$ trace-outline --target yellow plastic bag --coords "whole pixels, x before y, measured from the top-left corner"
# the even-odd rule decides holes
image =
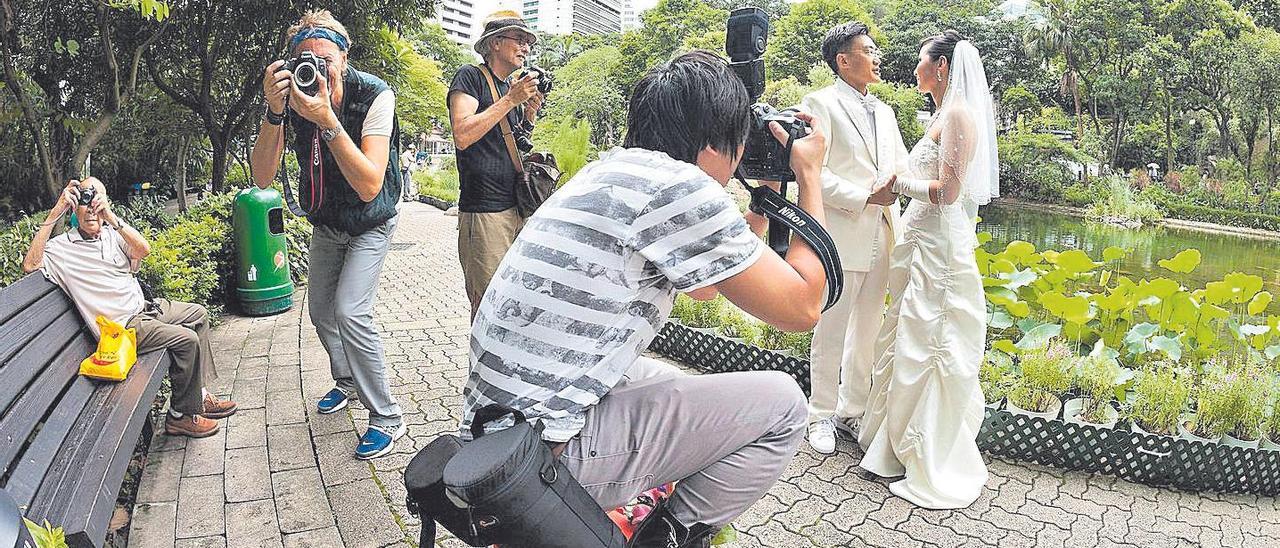
[[[79,374],[96,379],[118,381],[124,380],[137,359],[136,329],[127,329],[123,326],[100,315],[96,321],[101,335],[96,352],[82,361]]]

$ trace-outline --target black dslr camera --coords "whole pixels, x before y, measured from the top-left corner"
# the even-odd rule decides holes
[[[317,94],[319,89],[319,77],[327,74],[327,65],[325,59],[317,56],[313,52],[305,51],[287,62],[285,68],[291,72],[294,84],[302,91],[307,94],[313,96]]]
[[[777,122],[795,140],[807,135],[808,124],[794,116],[795,109],[778,110],[767,104],[757,102],[750,107],[753,121],[746,143],[744,155],[739,168],[745,177],[758,180],[795,181],[795,175],[790,166],[789,149],[773,136],[767,124]],[[743,7],[732,11],[727,22],[726,51],[730,58],[730,67],[743,82],[753,102],[758,101],[765,89],[765,70],[763,56],[766,47],[769,24],[767,15],[761,8]]]
[[[523,77],[527,74],[538,80],[537,90],[545,96],[551,92],[553,85],[553,78],[551,73],[539,67],[533,66],[520,68],[513,77],[517,80]]]

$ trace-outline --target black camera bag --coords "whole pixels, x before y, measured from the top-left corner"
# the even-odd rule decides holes
[[[550,447],[541,440],[542,426],[530,424],[521,413],[500,405],[488,405],[477,412],[472,424],[473,441],[465,443],[444,468],[445,490],[466,503],[472,523],[497,533],[492,540],[506,547],[622,548],[626,545],[623,533],[553,454]],[[516,421],[510,428],[484,435],[485,424],[510,414]]]
[[[488,528],[478,525],[473,525],[471,513],[453,502],[446,493],[443,478],[445,466],[463,446],[464,442],[458,436],[445,434],[432,441],[415,455],[406,468],[404,477],[407,493],[406,504],[410,513],[421,518],[422,525],[419,546],[434,546],[437,522],[456,537],[471,546],[487,546],[496,542]]]

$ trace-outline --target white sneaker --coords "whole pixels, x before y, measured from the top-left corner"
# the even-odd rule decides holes
[[[810,424],[808,432],[808,440],[811,447],[817,452],[821,454],[831,454],[835,452],[836,443],[835,422],[829,418],[816,421]]]

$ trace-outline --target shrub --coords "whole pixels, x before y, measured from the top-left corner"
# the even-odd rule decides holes
[[[1066,391],[1072,385],[1073,353],[1065,342],[1055,339],[1045,347],[1024,353],[1019,363],[1020,377],[1016,385],[1009,393],[1009,400],[1020,408],[1035,412],[1045,412],[1051,409],[1059,394]]]
[[[168,228],[175,222],[175,218],[164,211],[165,200],[157,196],[134,196],[125,204],[113,207],[119,216],[135,226],[143,226],[161,230]]]
[[[170,229],[161,233],[152,241],[151,252],[142,262],[141,278],[150,285],[157,297],[196,303],[212,303],[220,286],[220,272],[228,269],[231,261],[220,261],[231,241],[231,226],[208,213],[183,217]]]
[[[1015,385],[1017,378],[1013,371],[1011,358],[1006,354],[995,350],[987,352],[980,367],[979,376],[980,387],[983,393],[985,402],[989,404],[999,401],[1007,396],[1011,388]]]
[[[1167,435],[1176,434],[1178,421],[1183,412],[1191,390],[1190,379],[1188,375],[1177,372],[1171,367],[1157,367],[1145,372],[1134,388],[1132,403],[1128,416],[1142,428],[1150,432]]]
[[[721,322],[722,297],[718,297],[714,299],[703,301],[693,300],[688,317],[682,319],[686,326],[693,328],[716,328],[720,326]]]
[[[24,217],[0,232],[0,287],[7,286],[17,281],[26,275],[22,268],[22,264],[31,242],[35,234],[46,217],[47,211],[37,214]],[[66,223],[65,217],[58,222]]]
[[[741,339],[747,344],[753,344],[758,336],[759,330],[757,323],[735,307],[726,306],[722,312],[721,324],[718,332],[725,337]]]
[[[1162,218],[1160,210],[1150,200],[1135,192],[1127,180],[1119,176],[1112,175],[1104,178],[1100,184],[1093,185],[1096,197],[1087,217],[1093,220],[1151,223]]]
[[[418,193],[425,196],[431,196],[451,204],[457,204],[459,195],[459,181],[456,169],[449,169],[431,170],[426,169],[417,171],[412,174],[413,183],[417,185]]]
[[[1121,366],[1112,358],[1100,355],[1092,355],[1083,359],[1075,382],[1085,395],[1085,405],[1082,411],[1082,416],[1086,421],[1096,424],[1106,423],[1111,416],[1110,403],[1115,398],[1115,388],[1122,374]]]

